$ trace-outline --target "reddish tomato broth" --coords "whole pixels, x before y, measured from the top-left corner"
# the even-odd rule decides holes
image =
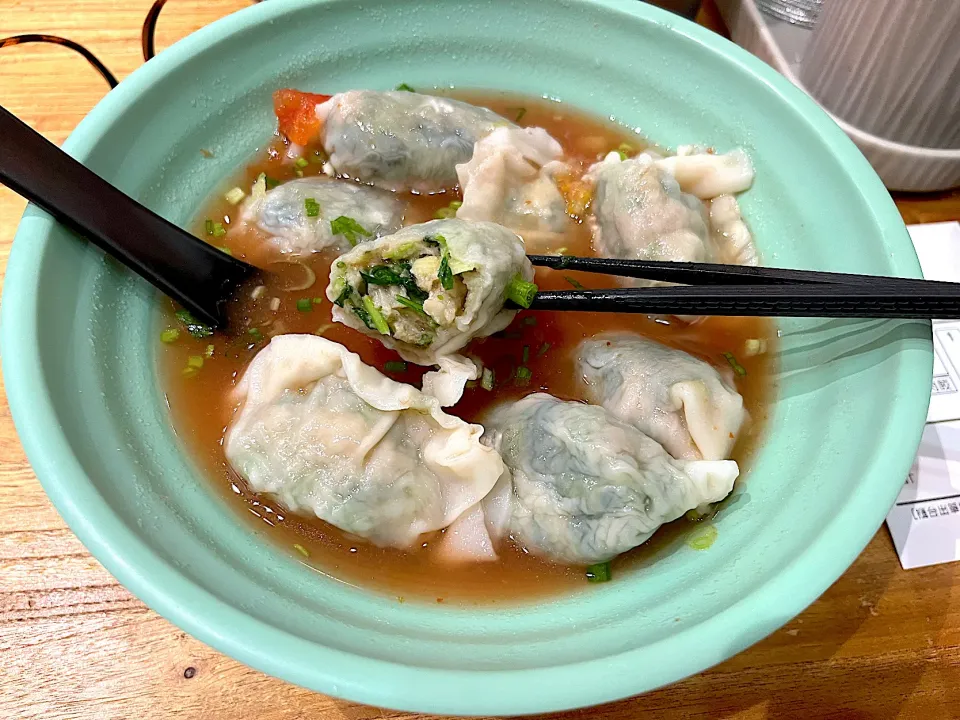
[[[549,563],[509,543],[495,563],[452,567],[438,563],[433,556],[440,533],[423,537],[421,546],[410,551],[381,548],[349,536],[320,520],[289,515],[269,499],[253,493],[225,461],[223,435],[237,406],[231,392],[250,359],[274,334],[318,332],[360,354],[364,361],[379,368],[400,358],[374,340],[331,321],[331,306],[324,294],[333,253],[320,253],[304,261],[316,275],[315,285],[301,290],[283,289],[303,282],[304,268],[290,264],[271,264],[275,278],[257,300],[242,292],[231,309],[231,331],[196,340],[184,332],[160,349],[158,369],[176,431],[204,473],[233,507],[249,520],[254,531],[283,546],[304,563],[345,582],[406,598],[459,603],[522,601],[588,587],[583,568]],[[718,365],[728,363],[723,354],[733,352],[747,373],[736,380],[752,420],[740,437],[733,455],[745,471],[763,427],[773,382],[768,354],[745,357],[742,351],[748,339],[761,338],[771,350],[777,334],[770,320],[753,318],[712,318],[690,325],[627,314],[577,313],[539,313],[524,310],[504,333],[472,342],[467,351],[496,372],[495,392],[473,386],[450,412],[475,423],[492,404],[540,390],[567,399],[582,399],[582,385],[571,357],[580,340],[611,329],[633,331],[687,351]],[[625,142],[638,151],[644,142],[627,130],[557,103],[499,93],[454,92],[457,98],[487,106],[511,119],[522,113],[520,125],[545,127],[582,169]],[[261,267],[277,257],[265,251],[260,237],[235,227],[238,211],[219,191],[204,207],[194,226],[197,235]],[[277,137],[222,188],[248,187],[261,172],[279,181],[322,173],[322,160],[313,147],[305,147],[306,167],[298,168],[285,158],[285,143]],[[614,578],[626,571],[638,572],[695,525],[682,519],[659,531],[651,541],[613,561]],[[583,273],[537,269],[536,282],[541,288],[614,287],[616,279]],[[457,196],[453,194],[409,195],[405,224],[426,221]],[[563,243],[567,255],[594,255],[587,225],[572,217]],[[393,379],[418,385],[425,369],[409,364],[404,372],[387,372]],[[162,327],[178,328],[172,303],[164,301]],[[519,385],[514,373],[521,363],[532,371],[529,383]],[[204,355],[203,368],[183,374],[190,356]],[[207,220],[225,225],[226,235],[210,237]],[[298,309],[297,304],[309,297],[309,311]]]

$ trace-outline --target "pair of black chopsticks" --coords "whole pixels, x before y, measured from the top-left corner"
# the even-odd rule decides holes
[[[682,284],[667,286],[589,290],[539,291],[529,309],[602,312],[622,312],[685,315],[906,318],[939,319],[960,317],[960,284],[893,277],[700,263],[667,262],[561,256],[529,255],[532,265],[561,270],[574,270]]]

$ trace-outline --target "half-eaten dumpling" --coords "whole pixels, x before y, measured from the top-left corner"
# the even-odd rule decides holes
[[[728,458],[747,415],[742,398],[733,385],[732,377],[725,378],[711,365],[684,352],[633,334],[607,334],[582,342],[577,355],[578,368],[587,385],[587,400],[602,406],[618,419],[635,427],[662,445],[674,458],[716,460]]]
[[[646,541],[658,527],[699,506],[720,501],[730,493],[739,471],[735,461],[674,460],[658,443],[631,426],[621,422],[599,407],[560,399],[539,392],[495,409],[485,424],[511,473],[512,480],[503,479],[484,503],[488,526],[510,533],[526,550],[563,562],[589,564],[606,561]]]
[[[493,223],[446,219],[409,226],[392,235],[361,244],[332,263],[327,296],[334,304],[333,319],[378,339],[409,361],[423,365],[437,364],[439,357],[455,353],[473,338],[486,336],[504,329],[516,315],[516,310],[504,309],[507,293],[518,284],[529,284],[534,274],[522,241],[514,232]]]
[[[224,447],[228,461],[256,492],[270,494],[289,512],[314,515],[343,530],[383,546],[409,547],[420,534],[445,528],[484,497],[499,478],[504,466],[496,451],[479,443],[483,429],[442,412],[437,400],[408,385],[392,381],[338,344],[314,335],[276,336],[253,360],[236,388],[241,406],[227,430]]]
[[[299,145],[319,137],[334,169],[339,174],[390,190],[413,190],[421,192],[434,192],[453,188],[457,182],[456,165],[470,159],[475,143],[498,126],[513,126],[511,122],[487,109],[452,99],[403,91],[352,90],[331,96],[313,95],[292,90],[280,90],[274,98],[280,129]]]
[[[522,236],[528,249],[534,248],[549,249],[551,240],[558,241],[568,221],[565,201],[554,180],[553,173],[566,167],[560,160],[563,155],[563,147],[542,128],[523,128],[501,127],[476,143],[470,161],[456,167],[463,198],[457,217],[461,219],[491,221],[513,229]]]
[[[246,223],[252,223],[270,238],[270,242],[281,253],[288,255],[304,255],[331,247],[343,250],[349,249],[359,241],[392,233],[401,228],[405,206],[397,196],[389,192],[351,182],[324,177],[315,177],[292,180],[269,190],[265,189],[265,179],[262,175],[255,183],[251,195],[243,204],[241,220]]]
[[[665,157],[656,161],[658,165],[672,174],[683,192],[690,193],[703,200],[742,192],[751,187],[755,173],[749,157],[744,150],[738,148],[724,154],[711,153],[701,146],[680,146],[676,155]]]

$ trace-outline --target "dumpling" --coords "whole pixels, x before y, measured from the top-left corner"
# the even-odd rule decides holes
[[[390,190],[414,190],[420,192],[436,192],[454,187],[457,182],[456,165],[470,160],[476,142],[497,127],[514,125],[490,110],[452,99],[403,91],[352,90],[331,96],[320,96],[283,89],[275,95],[275,105],[281,130],[296,143],[304,144],[314,137],[319,137],[336,173]]]
[[[673,175],[683,192],[692,194],[705,201],[722,195],[730,195],[744,191],[751,187],[754,177],[754,171],[751,161],[745,151],[739,148],[724,154],[708,153],[705,148],[698,146],[680,146],[676,155],[657,159],[656,164]]]
[[[597,249],[603,256],[628,259],[666,261],[717,262],[717,251],[709,231],[707,212],[699,199],[683,192],[671,174],[657,165],[652,157],[646,154],[624,160],[614,153],[592,168],[588,177],[594,180],[592,228]]]
[[[709,202],[710,227],[720,254],[720,263],[754,266],[759,265],[759,257],[750,231],[742,217],[737,199],[731,195],[720,195]]]
[[[684,352],[632,334],[605,334],[583,342],[577,350],[577,367],[586,384],[587,398],[590,402],[601,405],[616,418],[633,426],[659,443],[675,458],[717,460],[728,458],[747,415],[742,398],[733,385],[732,377],[725,378],[711,365]]]
[[[392,233],[401,228],[404,212],[404,203],[392,193],[351,182],[324,177],[315,177],[292,180],[269,190],[265,190],[265,179],[261,177],[254,186],[253,191],[242,207],[241,221],[253,224],[270,237],[270,242],[280,252],[287,255],[304,255],[331,247],[346,250],[360,240]],[[362,233],[351,223],[337,222],[338,218],[348,218],[361,227]],[[342,225],[346,225],[349,237],[345,235]],[[316,214],[311,216],[311,208]]]
[[[504,309],[506,293],[512,285],[531,281],[534,274],[521,239],[514,232],[493,223],[445,219],[409,226],[390,236],[362,243],[333,262],[326,296],[334,303],[333,319],[381,340],[386,346],[397,350],[404,359],[422,365],[436,365],[439,357],[453,354],[475,337],[483,337],[504,329],[516,315],[516,310]]]
[[[635,428],[619,421],[602,408],[559,399],[539,392],[495,409],[485,424],[512,475],[512,481],[502,480],[484,503],[488,527],[509,533],[527,550],[561,562],[588,564],[606,561],[646,541],[660,525],[681,517],[686,511],[723,499],[732,489],[739,470],[735,461],[674,460],[659,444]]]
[[[553,173],[566,167],[559,159],[564,155],[562,146],[542,128],[520,128],[500,127],[476,143],[470,161],[456,166],[463,199],[456,216],[461,219],[491,221],[513,229],[522,236],[528,249],[558,239],[567,224],[566,203],[553,179]]]
[[[410,386],[389,379],[338,344],[314,335],[284,335],[275,337],[253,360],[236,388],[240,407],[227,430],[224,446],[227,459],[254,491],[272,495],[290,512],[316,516],[337,527],[381,546],[410,547],[421,533],[443,529],[487,495],[504,469],[498,452],[480,443],[483,428],[443,413],[437,400]]]

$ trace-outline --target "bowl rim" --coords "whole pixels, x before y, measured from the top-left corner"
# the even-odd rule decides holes
[[[805,609],[845,571],[874,535],[899,490],[899,483],[880,493],[883,483],[862,481],[816,540],[766,583],[708,620],[652,645],[593,660],[524,670],[469,671],[406,665],[344,652],[307,641],[261,621],[208,593],[158,555],[112,512],[84,472],[59,422],[41,371],[38,294],[41,262],[54,220],[30,205],[21,221],[9,259],[0,314],[0,345],[19,351],[1,356],[11,414],[24,449],[47,495],[78,538],[115,578],[160,615],[210,646],[258,670],[309,689],[373,705],[411,711],[466,715],[546,712],[600,704],[645,692],[704,670],[755,643]],[[767,88],[809,124],[855,178],[864,199],[880,225],[903,224],[900,215],[877,175],[844,132],[806,95],[768,65],[714,32],[650,5],[629,0],[567,0],[578,4],[631,16],[659,26],[723,56]],[[184,65],[213,44],[309,5],[342,3],[347,0],[289,0],[284,3],[261,3],[227,16],[187,36],[132,73],[98,103],[71,134],[62,148],[82,160],[101,138],[102,129],[121,116],[130,100],[158,79]],[[894,434],[886,422],[871,465],[887,474],[899,468],[905,476],[921,437],[932,374],[932,343],[928,360],[905,359],[898,378],[900,428]],[[756,604],[777,603],[783,613],[759,628],[754,613]],[[908,254],[901,261],[920,277],[919,263]],[[592,671],[606,678],[603,683],[583,683]],[[913,249],[904,228],[902,242]]]

